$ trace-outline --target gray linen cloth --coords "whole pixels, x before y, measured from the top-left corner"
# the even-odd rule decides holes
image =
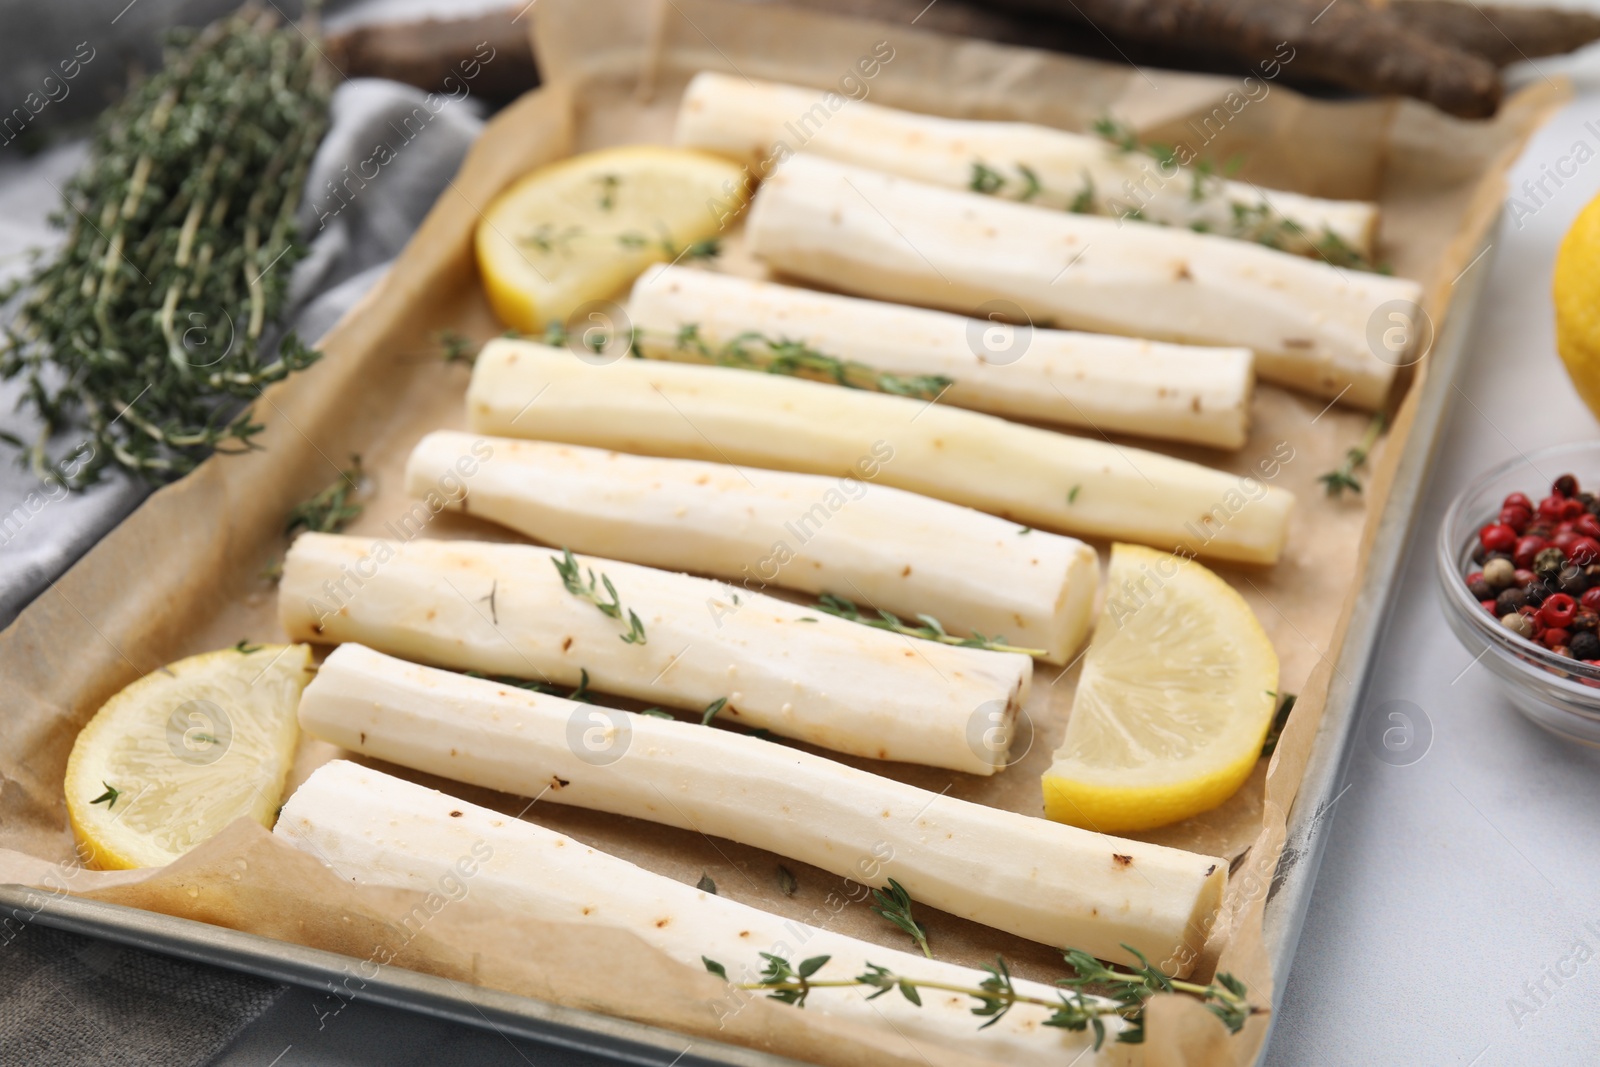
[[[205,1063],[282,994],[284,986],[32,925],[0,949],[0,1063],[40,1067],[139,1064],[183,1065]],[[425,100],[421,91],[390,82],[362,78],[341,84],[333,98],[333,122],[308,179],[303,215],[313,244],[294,274],[292,327],[309,342],[319,337],[380,278],[452,176],[483,123],[471,98],[449,102],[373,181],[336,214],[327,211],[326,190],[342,168],[372,156],[377,144],[401,145],[400,122]],[[6,449],[0,457],[0,626],[4,625],[145,498],[150,487],[115,473],[87,492],[52,499]],[[0,281],[26,270],[28,248],[51,247],[61,238],[44,221],[59,199],[55,191],[85,157],[81,142],[54,147],[30,159],[0,163]],[[15,410],[18,382],[0,388],[0,426],[29,440],[36,430]]]

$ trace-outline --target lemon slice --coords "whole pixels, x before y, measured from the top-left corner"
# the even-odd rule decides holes
[[[1582,210],[1561,244],[1553,270],[1553,296],[1556,315],[1556,337],[1558,351],[1580,397],[1595,414],[1600,415],[1600,196]]]
[[[553,322],[563,323],[584,303],[615,295],[653,263],[689,257],[700,243],[716,237],[748,201],[748,179],[743,167],[696,151],[648,146],[630,146],[587,153],[541,168],[500,195],[485,212],[476,232],[477,258],[491,304],[502,322],[523,332],[540,333]]]
[[[1117,543],[1111,553],[1106,602],[1086,656],[1065,737],[1042,781],[1047,818],[1099,831],[1119,833],[1159,827],[1216,807],[1237,791],[1255,765],[1275,709],[1279,666],[1273,647],[1248,605],[1233,588],[1198,563],[1151,549]]]
[[[308,645],[281,645],[217,651],[186,658],[137,680],[110,699],[80,732],[67,764],[64,786],[70,822],[90,864],[109,869],[165,865],[243,815],[269,826],[273,823],[298,737],[296,714],[300,695],[311,676]]]

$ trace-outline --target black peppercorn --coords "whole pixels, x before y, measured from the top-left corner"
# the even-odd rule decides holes
[[[1573,498],[1578,492],[1578,482],[1572,474],[1563,474],[1556,479],[1552,486],[1552,491],[1566,498]]]
[[[1552,546],[1542,550],[1536,555],[1533,568],[1534,572],[1542,577],[1549,578],[1559,573],[1565,562],[1565,556],[1561,549]]]
[[[1573,632],[1594,632],[1600,628],[1600,614],[1586,609],[1580,609],[1567,628]]]
[[[1529,603],[1529,598],[1523,590],[1515,588],[1508,588],[1500,593],[1495,601],[1497,616],[1503,616],[1515,613]]]
[[[1574,659],[1585,660],[1600,659],[1600,637],[1590,631],[1583,631],[1572,634],[1567,645]]]
[[[1488,582],[1481,576],[1468,584],[1469,591],[1475,600],[1481,601],[1494,599],[1496,594]]]
[[[1528,583],[1521,588],[1526,604],[1535,607],[1542,605],[1552,592],[1546,584],[1537,580]]]
[[[1558,573],[1556,581],[1559,591],[1577,598],[1588,588],[1588,582],[1584,571],[1576,566],[1569,565],[1565,567]]]

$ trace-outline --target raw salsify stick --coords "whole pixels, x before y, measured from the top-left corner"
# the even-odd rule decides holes
[[[862,464],[875,462],[878,482],[982,510],[1023,524],[1079,535],[1125,540],[1237,561],[1273,563],[1282,551],[1293,495],[1253,477],[1242,477],[1139,449],[1063,434],[922,400],[734,369],[634,359],[593,366],[564,349],[498,338],[479,352],[468,393],[468,418],[477,432],[601,447],[642,454],[709,460],[844,477],[859,476]]]
[[[1061,424],[1100,433],[1121,433],[1235,449],[1247,441],[1255,362],[1249,349],[1193,346],[1028,326],[824,293],[684,267],[656,266],[642,275],[632,290],[628,310],[643,355],[691,362],[704,359],[702,344],[716,356],[737,345],[757,360],[770,357],[771,343],[800,342],[825,355],[905,376],[936,375],[952,380],[940,402],[1015,418]]]
[[[688,828],[776,852],[846,877],[859,878],[858,858],[873,855],[880,866],[875,886],[894,877],[917,902],[1048,945],[1078,947],[1108,961],[1136,964],[1125,943],[1170,970],[1198,953],[1221,899],[1227,868],[1222,859],[1106,835],[943,795],[744,734],[588,705],[418,665],[347,643],[329,656],[300,702],[300,727],[314,736],[369,757],[491,789]],[[971,743],[982,746],[993,723],[975,718]]]
[[[1323,199],[1197,173],[1179,157],[1167,164],[1099,138],[1028,123],[954,119],[898,110],[814,89],[701,71],[689,84],[680,107],[675,134],[677,144],[720,154],[753,168],[758,179],[783,158],[801,151],[950,188],[988,190],[991,194],[1058,210],[1121,214],[1136,211],[1149,221],[1222,234],[1268,234],[1287,250],[1312,255],[1328,235],[1364,256],[1371,256],[1379,212],[1375,203]]]
[[[887,633],[760,593],[741,593],[711,580],[587,556],[574,557],[582,583],[590,573],[611,580],[622,609],[619,620],[568,589],[554,565],[563,553],[538,546],[419,539],[407,542],[307,533],[296,539],[286,556],[279,591],[279,621],[297,639],[323,643],[356,641],[411,660],[574,687],[587,675],[595,690],[700,713],[719,700],[727,720],[853,755],[991,774],[1008,762],[1004,745],[973,744],[974,721],[989,715],[1001,727],[1011,723],[1031,682],[1032,659],[1020,654],[959,647]]]
[[[998,299],[1012,302],[1036,323],[1173,342],[1248,347],[1255,353],[1257,377],[1368,409],[1382,406],[1398,367],[1411,361],[1422,288],[1414,281],[1343,268],[1229,238],[1066,213],[940,187],[803,154],[787,161],[761,185],[745,229],[751,250],[774,270],[856,295],[970,314]]]
[[[731,983],[758,981],[763,951],[788,958],[793,965],[818,956],[831,957],[812,977],[821,982],[852,979],[873,963],[903,975],[969,989],[987,977],[981,972],[873,944],[764,911],[662,876],[545,828],[340,759],[318,768],[286,802],[273,833],[328,864],[335,874],[359,884],[415,890],[445,900],[469,897],[538,921],[621,928],[669,956],[700,971],[705,957],[724,965]],[[972,998],[933,991],[924,992],[921,1008],[906,1002],[898,992],[869,1002],[860,988],[813,989],[803,1011],[831,1015],[994,1062],[1044,1066],[1109,1062],[1089,1052],[1093,1035],[1044,1026],[1049,1009],[1021,1002],[993,1027],[978,1029],[984,1020],[971,1014]],[[748,999],[765,994],[729,988],[726,997],[708,1006],[718,1020],[733,1015]],[[1060,993],[1049,985],[1017,979],[1017,992],[1055,1002]],[[1111,1014],[1103,1019],[1111,1041],[1124,1024]],[[406,915],[423,923],[432,910]]]
[[[424,498],[450,479],[462,455],[487,454],[465,493],[443,497],[445,507],[498,522],[545,544],[670,570],[724,577],[741,594],[778,586],[812,594],[831,594],[859,603],[871,618],[878,608],[906,617],[930,615],[954,636],[985,635],[1011,646],[1040,650],[1045,661],[1064,664],[1077,652],[1088,629],[1099,576],[1094,549],[1072,538],[1023,528],[982,512],[870,482],[871,473],[845,478],[735,468],[722,463],[638,456],[569,445],[436,431],[414,447],[406,469],[407,490]]]

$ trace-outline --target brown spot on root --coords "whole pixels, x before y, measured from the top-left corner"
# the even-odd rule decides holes
[[[663,918],[656,921],[655,925],[658,929],[666,927],[670,922],[670,918]]]
[[[1315,343],[1313,340],[1304,338],[1285,338],[1282,343],[1286,348],[1307,349],[1315,348]]]
[[[883,748],[879,748],[877,751],[877,758],[882,759],[887,759],[887,751]]]
[[[562,651],[565,652],[569,650],[573,643],[573,637],[569,636],[564,639],[562,646]]]
[[[1204,877],[1208,877],[1215,873],[1217,866],[1216,864],[1210,864],[1204,873]]]
[[[1112,857],[1115,863],[1120,867],[1125,868],[1131,866],[1134,858],[1130,855],[1118,854],[1113,853]]]
[[[1199,414],[1202,409],[1201,398],[1197,396],[1191,399],[1191,407],[1193,412]]]
[[[437,613],[435,609],[431,609],[427,612],[426,619],[431,621],[436,617]]]
[[[367,736],[365,732],[363,731],[359,733],[359,743],[364,746]]]
[[[1177,265],[1175,272],[1175,280],[1182,281],[1189,281],[1194,279],[1187,262],[1182,262]]]
[[[551,788],[558,790],[570,784],[569,781],[553,775],[551,779]]]
[[[748,938],[750,935],[750,931],[746,930],[747,931],[741,931],[738,936],[741,938]]]
[[[587,905],[582,908],[582,914],[586,916],[590,914],[593,909]]]
[[[458,753],[456,749],[452,747],[450,750],[450,756],[454,757],[458,755]]]
[[[453,810],[449,812],[450,817],[455,818],[462,817],[464,813],[460,810]]]
[[[911,565],[907,564],[904,567],[901,573],[901,577],[907,577],[911,575],[912,569]]]
[[[313,632],[319,634],[324,633],[324,626],[320,622],[313,625]]]

